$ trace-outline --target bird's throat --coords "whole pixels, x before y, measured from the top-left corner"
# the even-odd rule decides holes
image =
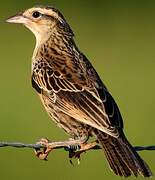
[[[57,35],[53,33],[52,35],[45,39],[38,37],[36,37],[36,45],[34,51],[32,60],[33,59],[37,60],[36,59],[41,57],[45,59],[59,58],[63,59],[62,58],[66,59],[67,58],[71,58],[73,55],[74,44],[73,39],[66,36],[60,35],[62,34],[57,34]]]

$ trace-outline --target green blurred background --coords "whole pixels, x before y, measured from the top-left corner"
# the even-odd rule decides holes
[[[155,1],[153,0],[96,0],[97,1],[89,0],[68,1],[64,0],[38,1],[29,0],[25,1],[9,0],[1,1],[0,10],[0,18],[1,22],[0,27],[0,49],[1,53],[0,60],[0,80],[1,84],[0,91],[0,141],[16,141],[28,143],[32,143],[43,137],[47,137],[53,140],[59,140],[68,138],[63,131],[56,127],[54,123],[51,123],[41,104],[39,99],[31,86],[30,76],[31,62],[31,57],[35,43],[35,39],[32,33],[20,25],[15,25],[4,23],[4,19],[15,14],[19,11],[33,6],[37,4],[52,5],[61,10],[67,19],[76,34],[75,38],[78,45],[91,61],[109,89],[117,102],[124,118],[126,135],[133,145],[155,145],[155,137],[154,133],[155,129],[155,93],[155,84],[154,82],[155,72]],[[72,167],[69,162],[67,157],[67,153],[62,150],[57,150],[50,154],[48,162],[38,160],[34,155],[32,150],[27,149],[5,148],[0,148],[0,178],[6,180],[10,179],[15,180],[20,179],[25,180],[38,179],[36,180],[48,179],[73,180],[86,179],[92,180],[97,179],[116,180],[121,178],[115,176],[110,170],[101,151],[89,152],[82,156],[82,160],[79,166]],[[147,151],[140,153],[150,166],[153,172],[155,172],[155,152]]]

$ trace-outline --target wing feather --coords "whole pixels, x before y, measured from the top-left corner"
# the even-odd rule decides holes
[[[97,74],[94,73],[92,77],[96,79],[94,84],[90,82],[88,83],[87,79],[81,74],[76,74],[72,72],[68,72],[68,76],[61,73],[61,71],[54,71],[54,68],[46,62],[42,63],[42,68],[38,61],[33,70],[32,79],[33,83],[38,85],[39,88],[47,92],[46,95],[50,97],[51,92],[55,93],[56,101],[55,99],[54,104],[60,110],[69,116],[73,118],[82,123],[89,125],[106,133],[114,137],[118,137],[119,133],[116,126],[120,123],[115,123],[113,117],[115,117],[115,110],[118,110],[117,107],[113,101],[114,101],[109,94],[107,90],[102,84]],[[111,114],[108,114],[106,108],[110,105],[112,109]],[[108,102],[110,99],[110,103]],[[72,68],[67,68],[70,69]],[[92,69],[91,72],[92,74]]]

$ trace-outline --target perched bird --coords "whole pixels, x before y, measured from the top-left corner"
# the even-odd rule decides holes
[[[20,23],[24,25],[33,32],[36,38],[36,45],[32,59],[32,86],[37,92],[46,110],[50,116],[60,128],[64,129],[69,134],[71,138],[81,142],[82,145],[86,144],[89,137],[94,136],[99,144],[101,145],[107,159],[111,168],[115,174],[126,177],[132,175],[136,176],[141,175],[145,177],[150,177],[152,174],[148,166],[141,158],[128,141],[123,132],[123,123],[121,115],[117,105],[106,87],[102,82],[99,76],[85,55],[77,47],[74,40],[74,33],[64,17],[58,10],[52,7],[36,6],[21,12],[16,15],[9,18],[6,22],[15,23]]]

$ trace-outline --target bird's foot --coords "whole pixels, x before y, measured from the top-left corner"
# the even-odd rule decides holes
[[[51,142],[46,138],[42,138],[39,142],[36,143],[39,144],[43,146],[43,148],[35,149],[35,155],[41,160],[47,160],[47,158],[49,154],[53,149],[50,145]]]
[[[78,163],[79,164],[80,164],[81,156],[82,153],[86,153],[88,151],[92,149],[98,145],[98,142],[96,141],[89,143],[83,143],[77,146],[70,146],[64,149],[68,151],[69,151],[69,156],[70,162],[73,166],[74,165],[72,159],[74,159],[72,158],[77,159]]]
[[[73,140],[73,139],[68,141],[64,141],[52,142],[50,141],[46,138],[42,138],[37,144],[41,145],[41,148],[36,148],[35,151],[36,156],[41,160],[47,160],[47,158],[49,154],[52,150],[60,148],[64,148],[65,150],[69,152],[69,156],[71,164],[73,164],[72,161],[73,158],[78,160],[78,165],[80,162],[81,154],[91,149],[95,148],[98,144],[98,142],[96,141],[89,143],[85,143],[87,142],[82,139],[83,140]]]

